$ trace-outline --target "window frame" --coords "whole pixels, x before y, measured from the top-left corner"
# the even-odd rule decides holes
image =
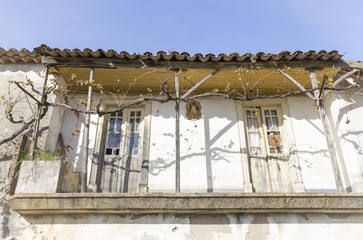
[[[131,111],[135,111],[135,112],[139,111],[141,112],[139,128],[138,153],[134,155],[134,154],[130,155],[132,160],[142,158],[143,154],[144,131],[145,131],[144,127],[145,115],[145,107],[140,106],[133,108],[128,108],[123,110],[122,113],[121,137],[120,142],[119,153],[118,155],[110,154],[106,154],[107,142],[110,121],[112,117],[110,113],[105,117],[103,126],[104,128],[102,139],[103,141],[100,146],[102,150],[102,157],[109,155],[124,157],[129,157],[128,152],[127,154],[128,148],[128,139],[130,132],[130,120],[131,116],[130,115]],[[112,110],[112,108],[109,109]],[[115,125],[116,127],[116,122]]]
[[[266,105],[258,104],[254,105],[243,106],[243,123],[245,132],[247,151],[250,157],[268,157],[281,158],[285,158],[287,154],[286,147],[287,140],[284,131],[284,119],[282,113],[282,107],[277,105]],[[275,130],[280,132],[281,153],[270,153],[270,147],[268,143],[268,132],[272,130],[267,129],[265,110],[276,110],[277,114],[276,116],[278,120],[278,130]],[[247,112],[248,110],[255,111],[258,109],[259,113],[257,117],[258,125],[258,132],[264,136],[260,136],[259,139],[261,150],[261,154],[255,154],[251,153],[251,147],[249,134],[250,130],[248,128],[248,122],[247,117],[248,119]]]

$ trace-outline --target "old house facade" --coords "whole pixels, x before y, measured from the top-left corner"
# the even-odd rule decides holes
[[[1,95],[11,94],[19,99],[13,115],[26,119],[36,115],[36,108],[29,107],[26,95],[9,82],[26,82],[29,78],[38,91],[43,89],[44,79],[48,80],[48,89],[55,83],[67,92],[67,98],[56,92],[49,93],[47,115],[40,121],[38,147],[52,151],[64,150],[69,167],[81,176],[87,162],[87,193],[10,192],[16,160],[15,139],[1,146],[1,188],[9,192],[1,195],[2,238],[7,239],[205,239],[287,239],[358,238],[362,233],[363,187],[362,126],[359,119],[363,114],[363,96],[359,87],[363,63],[344,61],[336,51],[304,52],[272,54],[190,55],[186,53],[129,54],[125,52],[57,49],[43,45],[30,52],[26,50],[0,50],[0,71]],[[2,140],[16,131],[17,127],[1,115],[0,121],[3,125]],[[86,115],[88,101],[92,103]],[[89,127],[84,123],[89,115]],[[92,101],[86,100],[91,92]],[[28,130],[24,134],[31,136]]]

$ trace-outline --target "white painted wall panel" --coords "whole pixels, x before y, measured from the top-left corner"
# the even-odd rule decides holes
[[[327,148],[326,139],[323,132],[320,118],[313,101],[303,95],[300,97],[287,97],[292,125],[294,133],[299,160],[304,184],[307,191],[335,191],[336,188],[331,165],[329,152]]]

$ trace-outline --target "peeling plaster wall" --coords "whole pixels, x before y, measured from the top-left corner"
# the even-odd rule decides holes
[[[193,215],[189,216],[168,214],[148,215],[49,215],[31,215],[22,217],[13,213],[8,223],[8,230],[2,234],[2,239],[75,239],[79,240],[106,239],[145,239],[149,240],[164,239],[276,239],[288,240],[293,239],[299,240],[312,239],[360,239],[363,234],[362,224],[363,220],[363,215],[327,214],[241,214],[219,215]]]
[[[13,213],[10,209],[6,200],[5,187],[8,183],[10,164],[15,147],[16,139],[0,146],[0,239],[19,239],[10,234],[23,231],[17,228],[19,222],[24,221],[22,217]],[[32,81],[36,89],[41,91],[44,83],[44,69],[42,64],[0,64],[0,96],[8,97],[8,80],[21,82],[25,82],[27,77]],[[53,108],[49,108],[47,116],[42,119],[40,126],[40,135],[38,139],[38,147],[45,149],[49,149],[53,150],[57,142],[60,126],[62,110],[53,111]],[[33,105],[32,110],[25,97],[20,92],[14,84],[10,85],[11,96],[20,101],[13,110],[15,119],[21,116],[26,120],[32,116],[32,111],[36,111],[36,107]],[[7,137],[14,133],[20,126],[16,124],[12,124],[5,116],[5,106],[0,105],[0,122],[1,128],[0,135],[0,139]],[[48,79],[56,78],[60,81],[63,81],[58,75],[50,74]],[[53,102],[58,100],[53,96],[49,96],[48,101]],[[24,133],[30,136],[32,131],[32,127]],[[17,230],[11,232],[13,227]],[[27,239],[27,237],[23,237],[22,239]]]
[[[8,85],[10,88],[10,92],[14,99],[14,100],[18,98],[19,102],[14,109],[14,116],[16,120],[20,115],[26,119],[32,116],[32,112],[28,104],[26,99],[23,94],[21,94],[17,87],[13,84],[9,84],[8,81],[26,82],[26,78],[32,80],[35,87],[40,90],[42,86],[44,79],[36,73],[42,72],[43,68],[41,64],[0,64],[0,96],[4,96],[7,100],[8,94]],[[0,104],[0,122],[1,124],[0,139],[10,136],[14,132],[19,128],[19,126],[10,122],[5,115],[5,106]],[[0,147],[0,159],[6,158],[12,155],[14,147],[14,140]]]

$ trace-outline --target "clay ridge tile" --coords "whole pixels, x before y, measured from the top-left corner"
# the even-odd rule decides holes
[[[178,61],[201,62],[242,62],[259,61],[263,62],[270,61],[296,61],[309,60],[314,61],[318,60],[323,61],[337,61],[341,59],[343,55],[340,54],[335,50],[328,52],[324,50],[317,52],[313,50],[307,51],[309,52],[296,51],[292,53],[288,51],[283,51],[277,54],[259,52],[255,55],[248,53],[241,55],[235,52],[228,55],[224,53],[216,55],[212,53],[205,54],[197,53],[191,56],[189,53],[185,52],[179,53],[175,51],[167,53],[163,51],[159,51],[154,55],[150,52],[146,52],[143,54],[135,53],[131,54],[125,51],[117,52],[112,49],[106,51],[102,49],[97,49],[95,52],[88,48],[81,50],[76,48],[72,50],[68,49],[51,48],[44,44],[42,44],[31,52],[29,50],[22,48],[19,51],[13,48],[6,50],[0,47],[0,63],[4,63],[11,62],[15,63],[19,62],[30,63],[39,63],[41,56],[63,57],[66,58],[114,58],[128,60],[135,60],[139,59],[143,60],[164,61]]]

